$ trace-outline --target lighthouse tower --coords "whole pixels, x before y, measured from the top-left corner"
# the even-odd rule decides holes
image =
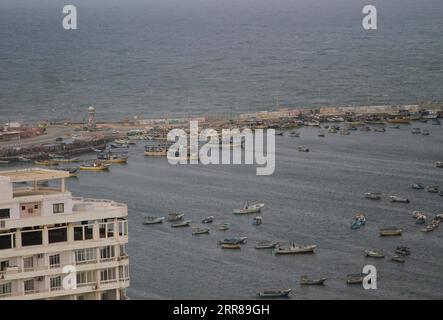
[[[88,121],[88,129],[90,130],[94,130],[96,126],[95,117],[95,113],[96,111],[94,106],[90,106],[88,109],[88,116],[89,114]]]

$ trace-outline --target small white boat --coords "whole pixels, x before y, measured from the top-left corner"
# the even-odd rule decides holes
[[[279,245],[277,245],[274,251],[275,254],[293,254],[310,253],[314,253],[314,251],[317,247],[317,245],[300,245],[292,244],[291,246],[284,248]]]
[[[242,214],[259,213],[264,206],[264,204],[263,203],[259,203],[249,204],[249,202],[246,202],[242,209],[234,209],[233,212],[235,214]]]
[[[229,229],[230,224],[228,223],[224,223],[217,226],[218,230],[223,231],[225,231]]]
[[[192,234],[195,235],[205,234],[209,234],[210,230],[209,228],[203,228],[197,227],[193,227],[192,230]]]
[[[186,221],[178,222],[171,224],[172,229],[173,228],[186,227],[190,226],[191,220],[184,220]]]
[[[245,244],[247,240],[247,237],[236,237],[234,238],[229,238],[219,241],[220,246],[221,245],[226,244]]]
[[[205,218],[202,220],[202,223],[206,224],[208,223],[212,223],[214,221],[215,217],[214,216],[210,216]]]
[[[383,228],[385,229],[380,229],[379,232],[380,236],[401,236],[402,234],[402,229],[396,228]]]
[[[148,216],[144,218],[144,220],[143,224],[148,225],[154,224],[158,224],[163,223],[163,222],[165,219],[165,217],[156,217]]]
[[[381,193],[373,193],[369,192],[364,194],[365,198],[373,200],[380,200],[381,198]]]
[[[310,150],[310,149],[304,146],[298,146],[298,151],[301,152],[309,152]]]
[[[408,203],[410,202],[409,199],[405,198],[403,198],[396,196],[390,196],[391,202],[402,203]]]
[[[443,168],[443,161],[437,161],[435,164],[436,167],[439,168]]]
[[[365,256],[368,257],[379,258],[383,258],[386,256],[379,250],[365,250]]]
[[[172,222],[179,221],[183,219],[184,215],[183,213],[170,213],[167,220],[170,222]]]
[[[255,249],[272,249],[276,247],[278,243],[273,241],[265,240],[260,241],[256,242]]]

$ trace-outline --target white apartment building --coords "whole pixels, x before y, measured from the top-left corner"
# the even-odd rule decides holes
[[[128,241],[127,205],[108,200],[74,198],[65,187],[65,181],[69,176],[68,172],[35,168],[22,170],[0,171],[0,300],[5,299],[20,300],[31,299],[106,300],[118,300],[127,299],[125,290],[129,285],[129,262],[125,247]]]

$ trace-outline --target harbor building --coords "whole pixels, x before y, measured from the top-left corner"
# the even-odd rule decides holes
[[[91,300],[120,300],[127,299],[126,290],[130,283],[129,270],[129,261],[126,249],[128,238],[127,205],[108,200],[76,198],[66,189],[65,181],[69,176],[69,172],[34,168],[20,170],[0,171],[0,299],[25,300],[34,299]]]

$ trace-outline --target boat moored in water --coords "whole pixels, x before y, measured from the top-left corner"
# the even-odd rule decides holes
[[[348,274],[347,277],[347,284],[362,284],[364,279],[364,278],[368,275],[363,273],[359,273],[357,274]]]
[[[233,212],[235,214],[242,214],[257,213],[261,212],[261,210],[264,206],[264,204],[262,203],[257,203],[249,204],[249,202],[246,202],[242,209],[234,209]]]
[[[170,225],[173,228],[186,227],[190,226],[191,220],[184,220],[186,221],[178,222],[174,223]]]
[[[209,234],[210,230],[209,228],[193,227],[192,230],[192,234],[195,235],[205,234]]]
[[[364,194],[365,198],[373,200],[381,200],[381,193],[375,193],[369,192]]]
[[[89,171],[107,171],[111,165],[112,164],[108,164],[100,162],[93,162],[91,163],[86,163],[82,164],[79,168],[80,170]]]
[[[218,230],[223,231],[225,231],[229,229],[230,224],[228,223],[224,223],[217,226]]]
[[[279,244],[275,246],[274,252],[276,255],[281,254],[295,254],[310,253],[314,253],[314,251],[317,247],[317,245],[297,245],[293,243],[291,246],[287,247],[281,247]]]
[[[261,298],[274,298],[289,297],[290,294],[292,290],[291,289],[288,289],[284,290],[269,290],[260,292],[258,295]]]
[[[220,246],[221,245],[226,244],[245,244],[247,240],[247,237],[236,237],[232,238],[227,238],[223,240],[219,241]]]
[[[241,249],[241,245],[239,244],[221,244],[221,248],[224,249]]]
[[[379,230],[379,235],[382,236],[401,236],[402,234],[402,229],[396,228],[384,228]]]
[[[324,285],[324,282],[328,279],[324,278],[314,279],[309,279],[306,275],[302,275],[300,279],[300,284],[303,285]]]
[[[170,222],[173,222],[182,220],[184,216],[184,213],[171,213],[168,215],[168,219],[166,219]]]
[[[365,250],[365,256],[368,257],[379,258],[383,258],[386,256],[379,250]]]
[[[435,161],[435,166],[438,168],[443,168],[443,161],[437,161],[436,163]]]
[[[255,249],[272,249],[276,247],[278,243],[274,241],[265,240],[261,240],[256,242]]]
[[[421,128],[413,128],[411,131],[412,134],[421,134]]]
[[[438,193],[439,191],[439,186],[431,185],[433,186],[429,186],[426,188],[427,192],[434,193]]]
[[[421,183],[414,183],[411,185],[412,189],[419,190],[423,190],[424,188],[423,184]]]
[[[210,216],[205,218],[202,220],[202,223],[206,224],[211,223],[214,221],[215,217],[214,216]]]
[[[409,203],[410,201],[410,200],[406,198],[402,198],[397,196],[390,196],[390,198],[391,202],[400,203]]]
[[[299,152],[309,152],[310,150],[310,149],[304,146],[298,146],[298,148],[297,148]]]
[[[156,224],[162,224],[165,219],[165,217],[158,217],[148,216],[144,218],[143,224],[147,225]]]
[[[253,221],[253,225],[261,225],[263,222],[263,218],[260,216],[256,216],[258,217],[254,217]]]

